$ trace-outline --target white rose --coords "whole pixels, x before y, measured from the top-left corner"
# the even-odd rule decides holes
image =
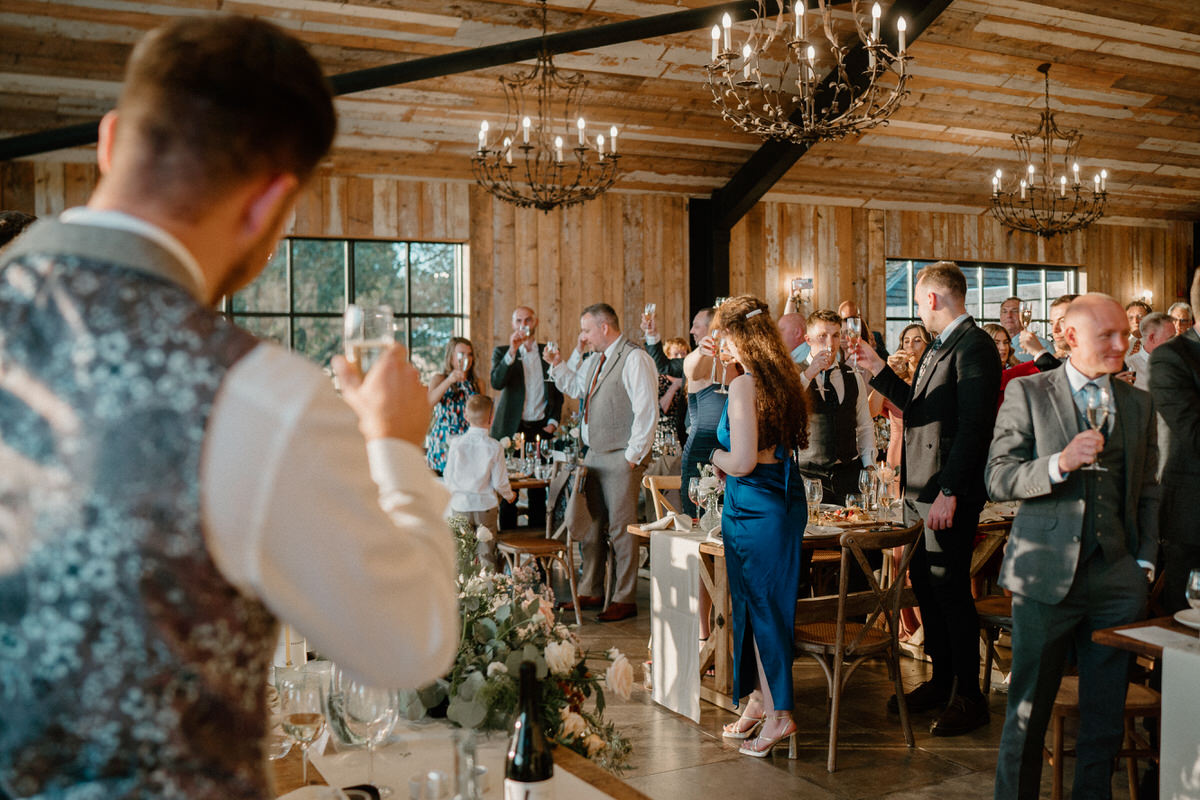
[[[483,525],[479,525],[475,532],[475,537],[478,542],[487,542],[491,541],[495,538],[494,535],[490,529]]]
[[[512,442],[510,437],[504,436],[499,442],[503,448],[507,449],[511,446]]]
[[[487,668],[487,676],[489,679],[499,675],[507,674],[508,672],[507,666],[504,663],[496,661],[489,664]]]
[[[606,655],[610,660],[615,662],[622,655],[619,649],[614,646],[607,651]]]
[[[577,713],[571,711],[566,707],[562,707],[561,712],[562,724],[560,728],[560,733],[567,738],[573,738],[587,734],[588,728],[586,721]]]
[[[577,662],[575,646],[569,642],[552,642],[546,646],[544,656],[550,672],[557,675],[567,675]]]
[[[576,438],[576,439],[580,438],[580,429],[576,427],[570,429],[569,434],[572,438]]]
[[[705,477],[700,479],[698,486],[700,492],[705,494],[714,492],[720,489],[720,481],[715,477]]]
[[[625,655],[620,655],[606,671],[605,681],[608,688],[618,696],[625,700],[630,698],[633,682],[633,672],[632,667]]]

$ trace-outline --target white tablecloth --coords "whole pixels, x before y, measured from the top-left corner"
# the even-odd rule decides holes
[[[1174,641],[1164,645],[1162,669],[1162,708],[1160,757],[1160,799],[1165,800],[1200,800],[1200,670],[1200,642],[1193,638],[1184,642]]]
[[[704,533],[698,532],[652,531],[650,542],[651,564],[651,605],[652,697],[658,703],[698,723],[700,718],[699,629],[699,545],[704,539]]]

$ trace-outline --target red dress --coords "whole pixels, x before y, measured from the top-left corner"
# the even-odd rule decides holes
[[[1031,375],[1040,372],[1033,361],[1017,363],[1016,365],[1003,369],[1000,387],[999,400],[999,405],[1002,405],[1004,397],[1004,389],[1010,381],[1016,378]]]

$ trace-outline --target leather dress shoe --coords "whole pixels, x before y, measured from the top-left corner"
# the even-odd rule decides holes
[[[955,695],[940,716],[931,724],[930,733],[935,736],[958,736],[969,732],[985,725],[991,720],[986,698],[981,696],[976,699],[968,699],[959,695]]]
[[[638,613],[636,603],[625,603],[613,602],[609,604],[608,608],[596,617],[598,622],[613,622],[635,617]]]
[[[910,713],[921,713],[945,707],[950,698],[950,689],[935,684],[931,681],[926,681],[910,692],[905,693],[905,697],[907,709]],[[887,702],[887,712],[898,714],[898,704],[896,695],[892,694]]]
[[[604,603],[604,598],[599,596],[578,595],[579,606],[581,610],[592,610],[602,608]],[[564,611],[573,612],[575,607],[573,602],[566,602],[560,608]]]

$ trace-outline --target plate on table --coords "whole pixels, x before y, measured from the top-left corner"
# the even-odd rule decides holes
[[[1200,630],[1200,609],[1189,608],[1176,612],[1173,618],[1179,623],[1194,629]]]
[[[805,536],[817,538],[838,536],[844,532],[843,528],[835,526],[812,524],[808,524],[805,530]]]

